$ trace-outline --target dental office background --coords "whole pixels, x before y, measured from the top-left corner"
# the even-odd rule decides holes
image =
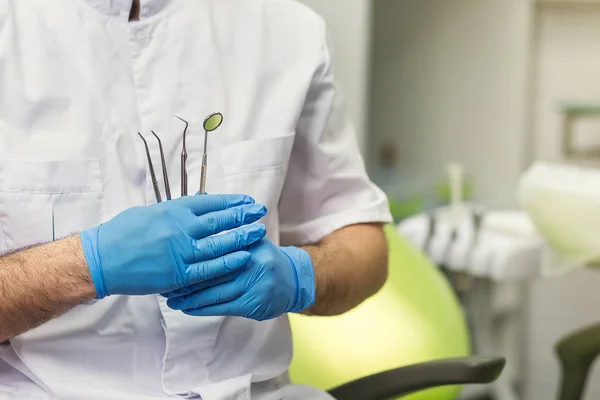
[[[600,158],[584,161],[566,160],[562,151],[563,119],[560,108],[563,103],[600,104],[600,0],[302,0],[326,18],[330,30],[337,73],[371,177],[395,200],[423,208],[432,207],[439,203],[439,190],[448,162],[461,162],[467,175],[474,202],[499,209],[516,207],[515,188],[520,174],[536,159],[578,163],[600,168]],[[506,287],[501,293],[498,305],[519,301],[525,317],[516,322],[518,335],[505,339],[521,343],[518,375],[526,399],[554,399],[560,367],[553,353],[553,346],[558,339],[578,328],[600,321],[600,272],[582,271],[557,280],[535,280],[527,284],[522,297],[515,294],[524,288]],[[600,146],[600,123],[592,118],[578,123],[576,145],[582,148]],[[593,369],[587,393],[588,398],[600,398],[600,368]]]

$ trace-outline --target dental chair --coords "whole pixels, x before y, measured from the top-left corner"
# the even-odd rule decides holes
[[[558,400],[582,400],[584,395],[586,384],[590,369],[600,353],[600,323],[577,331],[565,337],[557,343],[555,350],[560,362],[562,371],[562,377],[559,388]]]
[[[390,399],[417,400],[455,400],[461,389],[459,385],[491,383],[499,377],[506,361],[500,357],[471,357],[468,332],[463,313],[451,287],[437,268],[425,256],[397,234],[394,226],[386,226],[389,249],[389,280],[380,292],[352,311],[337,317],[309,317],[297,315],[290,316],[294,341],[294,357],[290,370],[291,382],[313,386],[326,390],[337,400],[383,400]]]

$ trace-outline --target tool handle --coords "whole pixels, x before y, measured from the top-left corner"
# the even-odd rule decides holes
[[[182,154],[181,157],[181,196],[187,196],[188,190],[187,170],[186,165],[187,158],[187,154]]]
[[[161,148],[161,161],[162,167],[163,177],[165,188],[166,199],[170,201],[172,197],[170,188],[170,184],[168,176],[168,171],[166,165],[166,160],[165,160],[163,152]]]
[[[202,162],[201,174],[200,187],[200,194],[206,194],[205,188],[206,184],[207,163],[207,155],[203,153]]]
[[[161,195],[159,187],[157,178],[153,167],[151,161],[149,154],[148,153],[149,169],[153,186],[153,188],[156,200],[157,203],[161,203],[162,201]]]
[[[161,203],[162,201],[160,190],[158,186],[158,180],[154,179],[153,180],[153,188],[155,196],[157,203]]]

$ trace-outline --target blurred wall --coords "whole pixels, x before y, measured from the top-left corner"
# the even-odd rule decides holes
[[[525,164],[526,154],[527,104],[526,100],[529,56],[530,3],[524,0],[481,1],[477,0],[426,0],[416,1],[376,0],[374,4],[374,57],[372,69],[372,108],[370,128],[377,138],[370,159],[375,161],[380,146],[392,141],[397,146],[398,160],[395,170],[396,187],[392,190],[400,195],[409,196],[432,186],[444,174],[447,161],[460,161],[475,178],[477,199],[491,206],[513,205],[515,183]]]
[[[299,0],[323,16],[328,26],[337,77],[346,101],[347,110],[355,126],[359,143],[364,153],[366,138],[366,124],[368,108],[368,89],[371,23],[371,1],[367,0]]]

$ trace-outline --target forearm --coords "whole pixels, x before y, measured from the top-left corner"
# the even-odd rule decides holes
[[[315,270],[316,290],[316,303],[304,312],[304,314],[329,316],[341,314],[353,308],[377,292],[383,285],[387,278],[387,261],[388,257],[387,244],[383,230],[380,224],[361,224],[346,227],[335,232],[324,239],[320,243],[303,247],[311,256]]]
[[[95,289],[88,270],[79,237],[73,236],[58,241],[14,252],[0,258],[0,341],[4,341],[44,323],[58,316],[76,306],[95,297]]]

